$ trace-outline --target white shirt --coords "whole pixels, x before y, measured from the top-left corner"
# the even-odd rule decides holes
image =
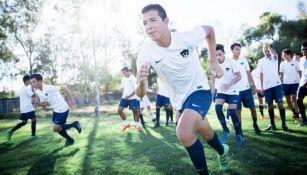
[[[169,95],[168,91],[159,78],[157,78],[157,82],[158,88],[157,94],[161,95],[162,96],[169,97]]]
[[[124,88],[123,91],[122,98],[126,98],[124,97],[129,96],[134,92],[135,92],[136,86],[136,78],[132,75],[128,76],[130,77],[123,77],[121,82],[121,86]],[[134,95],[129,98],[129,100],[133,99],[137,99],[137,97],[135,93]]]
[[[283,78],[282,83],[285,84],[294,84],[299,83],[300,79],[300,77],[298,71],[300,71],[300,67],[299,62],[295,61],[297,60],[292,59],[292,60],[288,62],[289,61],[283,61],[280,65],[280,73],[283,73]]]
[[[259,67],[260,73],[263,73],[263,90],[265,90],[282,84],[281,83],[278,73],[278,61],[273,58],[268,58],[264,57],[258,61],[258,65]]]
[[[254,80],[255,86],[257,90],[261,90],[260,74],[259,68],[258,66],[257,68],[252,71],[251,74]]]
[[[170,100],[173,106],[176,110],[180,110],[182,107],[182,105],[189,95],[190,95],[195,91],[202,89],[209,90],[208,80],[201,66],[198,55],[196,51],[196,46],[205,41],[206,33],[202,27],[197,27],[191,31],[183,33],[175,32],[171,32],[171,41],[170,46],[166,48],[158,46],[155,42],[151,41],[147,43],[140,49],[137,60],[137,67],[139,71],[141,66],[147,62],[155,71],[159,77],[161,81],[166,87],[169,93]]]
[[[221,93],[231,95],[238,95],[239,93],[239,91],[237,87],[236,87],[238,82],[230,87],[230,88],[226,90],[222,90],[222,88],[221,88],[223,84],[228,84],[236,77],[235,73],[240,72],[239,66],[233,61],[233,59],[224,57],[226,58],[225,59],[223,63],[219,64],[219,65],[222,69],[224,73],[222,77],[219,79],[215,79],[215,88],[217,89],[217,93]]]
[[[250,89],[249,81],[248,78],[247,71],[251,71],[250,70],[249,64],[246,58],[239,58],[238,60],[234,59],[233,59],[236,64],[238,64],[241,76],[241,80],[236,84],[238,85],[236,85],[239,91],[243,91],[249,89]]]
[[[305,56],[301,58],[300,61],[300,68],[302,72],[302,78],[301,76],[300,86],[303,86],[307,81],[307,59]]]
[[[42,87],[42,91],[38,89],[34,92],[39,96],[41,102],[48,102],[52,107],[54,111],[54,112],[61,113],[66,112],[69,108],[69,107],[63,96],[60,93],[60,86],[49,85],[43,84]]]
[[[35,110],[34,109],[34,108],[32,104],[32,97],[34,94],[34,92],[27,86],[23,86],[20,91],[20,112],[23,113],[27,113]]]

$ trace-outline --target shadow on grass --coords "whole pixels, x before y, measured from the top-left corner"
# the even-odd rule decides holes
[[[0,155],[1,155],[11,150],[24,147],[28,147],[27,146],[32,140],[33,142],[33,139],[29,139],[25,140],[21,142],[15,146],[13,145],[16,145],[10,142],[8,142],[0,144]]]
[[[63,151],[64,146],[59,148],[54,149],[51,153],[47,154],[45,154],[32,165],[27,174],[29,175],[40,174],[48,175],[49,174],[53,174],[56,160],[59,158],[70,157],[76,154],[79,150],[79,148],[77,148],[73,150],[68,153],[64,154],[58,154],[62,149]]]

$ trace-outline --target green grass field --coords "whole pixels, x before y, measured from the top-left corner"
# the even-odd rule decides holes
[[[20,121],[15,117],[8,117],[0,119],[0,174],[27,174],[31,175],[38,174],[79,174],[90,175],[94,174],[113,175],[117,174],[130,175],[139,175],[147,174],[151,175],[166,174],[187,175],[196,174],[193,166],[185,150],[177,141],[174,124],[168,127],[153,128],[153,123],[148,121],[148,117],[145,118],[147,122],[148,127],[139,134],[134,131],[133,127],[126,132],[120,133],[121,122],[118,115],[114,111],[104,112],[97,117],[92,113],[85,112],[78,112],[73,109],[67,121],[79,120],[83,128],[83,132],[79,135],[76,130],[72,129],[68,131],[75,139],[75,145],[64,148],[64,139],[58,135],[52,132],[50,114],[38,112],[37,132],[38,138],[32,139],[31,136],[30,123],[16,132],[15,132],[10,143],[6,143],[5,131]],[[229,162],[232,170],[227,174],[254,175],[286,174],[293,175],[306,174],[307,164],[307,127],[299,127],[291,121],[291,113],[287,109],[289,132],[283,132],[281,129],[281,121],[277,120],[277,126],[279,130],[275,132],[264,132],[259,136],[255,135],[252,129],[252,124],[249,111],[243,109],[243,124],[245,144],[240,147],[235,146],[235,139],[233,131],[229,140],[230,151]],[[211,174],[219,174],[217,155],[213,149],[203,142],[209,170]],[[207,117],[208,117],[214,129],[221,135],[221,129],[212,107]],[[262,120],[258,120],[261,128],[265,128],[268,124],[268,118]],[[131,112],[127,118],[132,121]],[[164,117],[164,112],[162,112],[162,120]]]

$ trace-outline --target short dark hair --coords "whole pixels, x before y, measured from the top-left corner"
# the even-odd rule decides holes
[[[122,68],[121,71],[129,71],[129,68],[126,66]]]
[[[298,52],[294,53],[294,54],[299,56],[302,57],[302,53]]]
[[[225,47],[221,44],[216,44],[216,50],[220,50],[224,53],[225,53],[224,48]]]
[[[303,47],[307,47],[307,41],[305,41],[302,45]]]
[[[235,46],[239,46],[241,49],[241,44],[237,43],[233,43],[231,46],[231,50],[233,50]]]
[[[133,70],[132,69],[128,69],[130,70],[128,71],[133,73]]]
[[[162,20],[164,20],[167,16],[165,9],[160,5],[158,4],[150,4],[146,6],[142,9],[142,14],[143,14],[151,10],[155,10],[159,12],[158,13]]]
[[[30,76],[29,75],[25,75],[23,78],[23,82],[26,83],[26,81],[30,80]]]
[[[293,51],[290,49],[287,48],[282,51],[282,52],[288,54],[286,55],[290,55],[292,57],[293,55]]]
[[[31,79],[35,78],[35,79],[39,81],[40,79],[42,82],[43,78],[42,75],[37,73],[35,73],[31,75],[30,78]]]

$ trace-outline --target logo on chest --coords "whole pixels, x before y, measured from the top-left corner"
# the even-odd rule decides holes
[[[293,62],[291,65],[292,66],[294,66]]]
[[[225,70],[229,72],[230,68],[226,67],[228,68],[225,68]]]
[[[187,49],[185,49],[181,51],[180,54],[181,56],[185,58],[189,56],[189,50]]]
[[[244,65],[244,63],[242,62],[239,64]]]

